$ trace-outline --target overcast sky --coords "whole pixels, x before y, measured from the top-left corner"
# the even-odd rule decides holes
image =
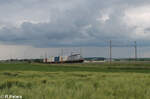
[[[26,49],[27,48],[32,48],[33,52],[35,50],[39,50],[44,53],[45,52],[41,50],[52,48],[51,53],[55,53],[57,51],[53,48],[60,47],[93,47],[93,50],[98,50],[97,47],[106,46],[108,45],[108,41],[112,40],[114,45],[133,45],[133,41],[137,41],[140,46],[145,46],[149,47],[150,45],[150,1],[148,0],[88,0],[0,0],[0,43],[3,50],[0,52],[6,57],[5,55],[9,56],[5,49],[7,49],[11,46],[15,46],[15,50],[19,49],[21,54],[23,52],[22,48]],[[15,55],[20,55],[16,50]],[[94,53],[91,51],[87,51],[87,53]],[[144,53],[148,53],[146,50]],[[105,51],[104,49],[100,51]]]

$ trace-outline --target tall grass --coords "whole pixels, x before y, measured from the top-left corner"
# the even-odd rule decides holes
[[[3,72],[0,72],[0,76],[1,80],[0,85],[0,93],[1,95],[6,94],[18,95],[22,95],[24,99],[149,99],[150,95],[150,74],[138,73],[112,73],[92,72],[38,72],[26,71],[14,72],[7,71]]]
[[[126,62],[120,63],[116,62],[118,63],[114,63],[110,64],[108,63],[104,63],[96,64],[98,63],[82,64],[34,64],[23,63],[11,64],[0,64],[0,95],[4,95],[6,94],[23,96],[23,99],[149,99],[150,95],[150,72],[149,67],[150,69],[150,63],[148,62],[143,62],[145,63],[139,62]]]

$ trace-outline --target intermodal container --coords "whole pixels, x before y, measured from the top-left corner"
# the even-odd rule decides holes
[[[63,57],[61,56],[59,56],[59,61],[62,62],[63,61]]]
[[[48,57],[47,62],[51,62],[51,58],[49,58]]]
[[[44,58],[44,62],[47,63],[47,57],[45,60]]]
[[[51,62],[54,62],[55,60],[55,58],[53,57],[51,57]]]
[[[68,56],[63,56],[63,61],[68,61]]]
[[[59,56],[57,57],[55,57],[54,60],[55,62],[59,62]]]

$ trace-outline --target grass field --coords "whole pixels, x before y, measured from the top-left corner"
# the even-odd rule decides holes
[[[110,64],[108,63],[104,63],[96,64],[98,63],[80,64],[40,64],[34,63],[30,64],[26,63],[18,63],[14,64],[2,63],[0,65],[0,95],[7,95],[5,94],[14,95],[20,95],[25,99],[149,99],[150,95],[150,62],[123,62],[121,63],[114,63]]]

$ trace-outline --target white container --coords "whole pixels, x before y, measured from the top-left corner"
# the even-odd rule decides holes
[[[68,60],[68,56],[63,56],[63,61],[67,61]]]
[[[59,56],[59,62],[62,62],[63,60],[63,56]]]
[[[48,57],[47,62],[50,62],[50,58],[49,59]]]
[[[44,61],[42,62],[47,63],[47,58],[42,60]]]
[[[51,57],[47,59],[47,62],[54,62],[54,57]]]
[[[46,62],[44,58],[43,60],[44,64]]]
[[[51,56],[51,62],[54,62],[55,61],[53,56],[52,58]]]

